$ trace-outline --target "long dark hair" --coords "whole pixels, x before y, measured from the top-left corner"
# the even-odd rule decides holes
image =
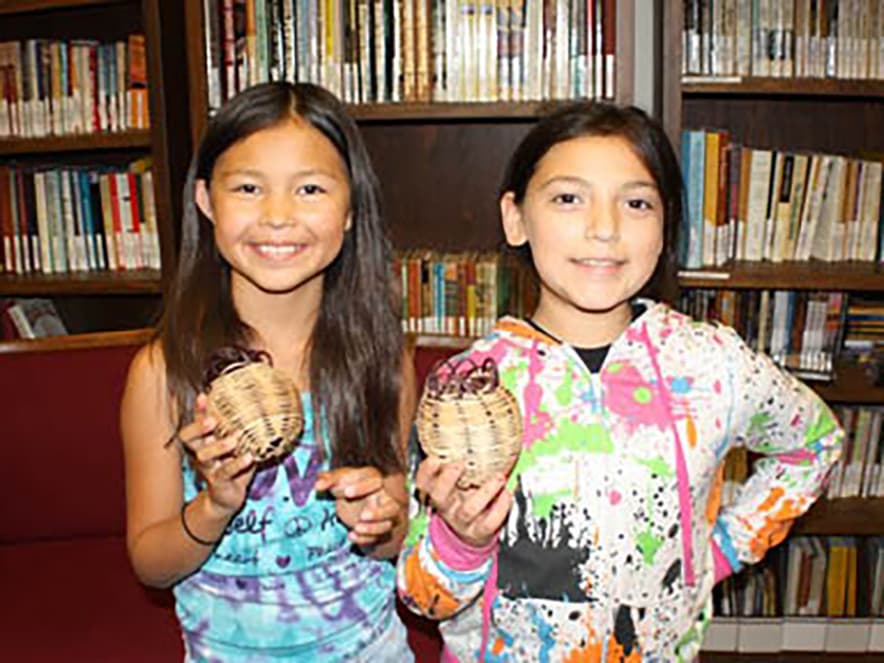
[[[387,472],[401,470],[398,415],[402,346],[402,334],[393,295],[390,245],[382,218],[380,187],[355,123],[333,95],[315,84],[274,82],[251,87],[227,102],[210,121],[188,171],[185,187],[181,246],[177,270],[170,282],[157,332],[164,352],[169,390],[178,409],[178,426],[189,419],[207,361],[216,350],[232,345],[248,346],[253,332],[238,316],[230,292],[230,267],[216,249],[212,225],[195,204],[195,184],[200,178],[210,185],[214,165],[221,154],[236,142],[294,116],[304,119],[331,141],[346,164],[349,177],[352,226],[346,233],[340,253],[325,271],[321,306],[309,347],[309,374],[314,416],[319,432],[325,425],[332,448],[332,465],[373,465]]]
[[[512,192],[517,205],[522,205],[528,185],[538,163],[553,146],[567,140],[584,136],[617,136],[626,140],[652,176],[661,196],[664,208],[663,231],[663,249],[655,270],[640,294],[673,303],[677,296],[677,235],[682,216],[684,188],[677,158],[662,126],[639,108],[619,106],[607,102],[577,101],[558,108],[540,120],[523,139],[510,158],[505,173],[500,193]],[[520,253],[530,261],[530,247],[524,246]]]

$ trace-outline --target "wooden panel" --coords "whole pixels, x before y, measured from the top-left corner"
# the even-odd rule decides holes
[[[152,329],[138,329],[124,331],[91,333],[52,337],[39,339],[22,339],[0,342],[0,354],[32,352],[43,352],[66,351],[77,349],[86,349],[100,347],[110,347],[140,345],[148,341],[152,333]]]
[[[769,96],[780,95],[814,97],[851,97],[884,98],[884,81],[868,80],[849,80],[806,78],[787,79],[775,78],[747,78],[740,81],[728,81],[696,80],[687,77],[681,85],[682,94],[690,96],[737,95]]]
[[[775,263],[765,261],[761,262],[733,262],[720,267],[696,270],[680,270],[679,275],[680,287],[725,288],[732,289],[757,288],[875,291],[884,290],[884,269],[880,264],[855,262],[841,263],[829,263],[820,261]]]
[[[808,652],[748,654],[732,652],[701,652],[698,663],[736,663],[744,661],[748,662],[753,661],[760,663],[857,663],[861,661],[865,663],[881,663],[884,659],[884,654],[864,653],[812,653]]]
[[[348,112],[358,121],[365,123],[374,121],[387,122],[419,120],[433,121],[495,119],[532,119],[548,112],[564,102],[543,101],[541,102],[441,102],[365,104],[347,104]]]
[[[615,100],[622,104],[633,104],[635,99],[635,46],[634,42],[635,22],[635,0],[617,0],[613,3],[616,7],[615,76]]]
[[[813,150],[854,156],[864,152],[884,153],[884,133],[881,129],[884,121],[884,99],[846,101],[829,98],[794,98],[786,97],[760,98],[744,97],[689,97],[684,99],[683,127],[690,129],[704,128],[729,130],[734,140],[750,146],[768,149]]]
[[[161,303],[160,295],[138,293],[121,295],[55,296],[53,300],[70,334],[78,334],[90,332],[116,331],[151,326],[156,321]]]
[[[846,498],[833,500],[820,500],[803,516],[793,525],[792,534],[825,535],[873,535],[880,534],[884,528],[884,499],[876,498]]]
[[[113,41],[126,38],[129,33],[142,31],[141,16],[141,2],[137,0],[128,0],[116,2],[39,2],[35,0],[27,0],[23,2],[7,2],[6,5],[23,5],[26,9],[25,13],[9,13],[1,11],[4,15],[0,23],[0,40],[21,40],[29,38],[69,39],[99,39],[103,41]]]
[[[178,239],[180,235],[179,213],[182,208],[182,190],[192,149],[190,138],[187,86],[185,39],[184,8],[180,0],[143,0],[143,18],[148,47],[147,58],[150,91],[151,141],[154,164],[153,174],[163,270],[163,278],[169,278],[176,262]]]
[[[663,19],[662,50],[662,116],[663,124],[669,138],[679,155],[680,136],[682,117],[682,100],[678,82],[681,71],[682,61],[682,35],[678,26],[682,26],[683,18],[683,3],[663,0],[662,7],[657,11],[662,12]]]
[[[99,133],[65,136],[55,136],[40,138],[8,138],[0,139],[0,156],[31,154],[45,154],[67,152],[99,151],[116,149],[137,148],[148,148],[150,144],[150,132],[146,130],[133,130],[124,132],[106,133]]]
[[[815,391],[828,402],[837,403],[864,404],[868,405],[884,403],[884,387],[873,385],[871,379],[865,372],[861,366],[853,365],[836,366],[836,377],[831,383],[815,382],[807,382]],[[880,528],[884,531],[884,519]]]
[[[78,7],[97,6],[118,4],[126,0],[0,0],[0,14],[15,14],[73,8]]]
[[[159,293],[161,289],[160,273],[155,270],[140,270],[102,272],[79,272],[52,274],[0,274],[0,296],[35,296],[59,294],[112,294],[135,293]]]
[[[531,123],[452,123],[431,125],[415,124],[365,124],[361,129],[384,191],[385,207],[396,248],[414,248],[427,247],[442,250],[463,250],[494,249],[501,244],[503,237],[500,227],[497,194],[506,161],[518,142],[530,128]]]

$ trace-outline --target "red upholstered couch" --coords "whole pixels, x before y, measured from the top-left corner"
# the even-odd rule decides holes
[[[182,660],[183,652],[169,592],[146,589],[138,583],[128,563],[124,539],[125,517],[123,465],[118,420],[118,406],[128,364],[136,348],[146,339],[145,332],[124,332],[40,341],[0,344],[0,402],[3,460],[0,464],[0,624],[0,658],[7,661],[50,662],[161,662]],[[409,627],[409,638],[420,662],[438,661],[439,641],[434,626],[402,611]],[[420,377],[448,350],[418,350],[415,364]]]

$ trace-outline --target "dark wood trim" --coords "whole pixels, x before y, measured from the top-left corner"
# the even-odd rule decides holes
[[[682,34],[680,29],[675,29],[671,26],[681,26],[683,22],[683,3],[669,0],[662,0],[662,19],[664,23],[662,42],[663,77],[662,84],[662,119],[664,128],[673,146],[679,146],[681,141],[682,109],[682,97],[679,85],[682,63]]]
[[[0,354],[64,351],[97,348],[142,345],[150,339],[152,332],[151,328],[110,332],[99,332],[34,339],[21,339],[0,342]]]
[[[795,522],[790,534],[821,535],[880,535],[884,530],[884,498],[866,498],[852,497],[832,500],[823,499],[814,504],[809,511]]]
[[[681,287],[700,288],[744,289],[758,288],[880,291],[884,289],[884,267],[878,263],[864,262],[845,262],[831,263],[812,260],[808,262],[790,262],[774,263],[765,261],[755,262],[731,262],[721,267],[679,272],[679,283]]]
[[[16,14],[55,10],[60,9],[68,9],[78,7],[118,4],[126,0],[0,0],[0,15],[5,14]]]
[[[119,271],[62,273],[56,274],[0,274],[0,296],[42,296],[65,295],[103,295],[126,294],[158,294],[162,292],[160,273],[156,270],[121,270]]]
[[[185,15],[187,62],[189,81],[188,91],[192,142],[194,146],[198,145],[208,119],[208,93],[207,72],[205,56],[205,29],[202,5],[198,0],[185,0]]]
[[[802,78],[785,79],[779,78],[748,78],[741,80],[722,79],[721,81],[709,80],[697,80],[683,79],[681,90],[684,95],[757,95],[761,96],[776,95],[823,97],[876,98],[884,99],[884,81],[874,80],[861,80]]]
[[[561,101],[539,101],[535,102],[429,102],[366,104],[347,104],[348,112],[359,122],[390,122],[420,120],[434,120],[438,121],[487,119],[492,120],[516,120],[533,119],[556,107]]]
[[[819,382],[807,382],[818,394],[828,402],[872,405],[884,403],[884,387],[873,385],[869,377],[861,366],[855,365],[838,365],[835,371],[835,378],[831,383]],[[882,521],[882,529],[884,529],[884,521]]]
[[[615,4],[616,10],[615,65],[615,100],[621,104],[633,104],[635,100],[635,44],[634,40],[635,26],[635,0],[617,0]]]
[[[149,130],[133,130],[122,132],[116,132],[96,133],[35,138],[6,138],[0,139],[0,156],[48,153],[93,151],[102,150],[149,148],[151,144],[151,135]]]

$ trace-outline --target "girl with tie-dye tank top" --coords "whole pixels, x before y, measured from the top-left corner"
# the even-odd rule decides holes
[[[413,379],[393,302],[389,246],[381,219],[379,187],[355,125],[332,94],[311,84],[269,83],[250,88],[232,99],[211,120],[193,162],[185,190],[185,212],[178,269],[169,290],[155,340],[138,353],[130,368],[121,414],[126,462],[129,553],[136,573],[148,585],[173,588],[184,644],[186,662],[304,661],[412,662],[405,629],[395,610],[395,568],[390,559],[397,555],[407,524],[403,447],[413,410]],[[305,424],[292,452],[258,463],[251,451],[238,452],[235,438],[218,433],[219,422],[207,412],[204,372],[232,347],[245,355],[268,355],[276,369],[290,375],[300,395]]]
[[[444,661],[665,662],[695,660],[710,615],[712,587],[720,578],[756,561],[785,537],[791,523],[815,501],[840,450],[842,433],[826,405],[805,386],[747,347],[730,327],[696,322],[641,294],[661,298],[681,213],[682,183],[676,158],[660,126],[638,109],[579,102],[544,118],[524,139],[510,160],[500,204],[506,238],[532,261],[539,280],[538,306],[529,320],[503,318],[492,333],[463,354],[479,365],[489,356],[496,361],[502,382],[519,400],[523,425],[522,452],[511,474],[466,492],[455,487],[463,466],[427,456],[416,469],[411,529],[398,563],[398,590],[410,609],[439,620],[445,643]],[[733,506],[719,508],[720,468],[727,451],[740,444],[763,456]]]

